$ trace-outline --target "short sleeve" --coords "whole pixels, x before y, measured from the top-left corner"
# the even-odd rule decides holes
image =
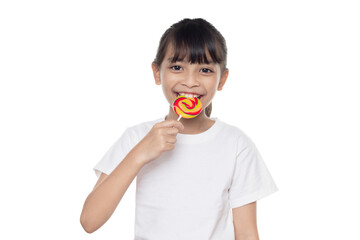
[[[235,167],[231,185],[229,189],[229,197],[230,207],[233,208],[239,207],[258,200],[277,191],[278,189],[255,144],[252,141],[246,134],[238,144],[238,151],[236,157]]]
[[[108,175],[112,172],[125,157],[131,149],[133,146],[132,142],[133,142],[132,138],[130,134],[130,128],[127,128],[123,133],[108,150],[99,162],[95,165],[94,170],[97,177],[101,177],[100,176],[102,172]]]

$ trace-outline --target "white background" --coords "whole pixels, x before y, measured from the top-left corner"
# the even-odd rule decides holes
[[[229,77],[223,91],[218,91],[214,99],[212,116],[239,127],[255,142],[279,188],[279,192],[258,201],[258,225],[261,238],[274,240],[335,239],[360,239],[360,234],[356,229],[359,225],[360,206],[359,188],[360,82],[360,17],[357,1],[327,1],[313,0],[291,1],[165,1],[81,1],[77,0],[51,1],[12,1],[0,2],[0,150],[1,170],[0,239],[132,239],[134,229],[135,181],[130,187],[113,215],[106,224],[93,234],[87,234],[82,228],[79,221],[83,203],[97,180],[92,168],[127,127],[164,116],[169,108],[160,86],[154,83],[150,66],[162,34],[170,25],[186,17],[202,17],[214,24],[227,40]]]

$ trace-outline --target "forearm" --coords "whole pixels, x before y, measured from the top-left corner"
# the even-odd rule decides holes
[[[144,165],[137,158],[138,156],[135,151],[130,151],[128,155],[123,160],[113,171],[110,175],[105,178],[103,182],[90,193],[85,202],[81,216],[81,222],[85,230],[90,233],[95,231],[103,225],[111,216],[122,198],[130,185],[142,167]]]
[[[232,209],[233,216],[233,220],[235,236],[235,240],[259,240],[258,229],[257,231],[256,209],[256,201],[255,201],[248,204],[235,208]]]
[[[259,240],[259,236],[257,234],[255,235],[240,235],[235,237],[235,240]]]

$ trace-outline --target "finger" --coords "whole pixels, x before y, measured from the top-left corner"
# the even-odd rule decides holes
[[[175,148],[175,145],[171,143],[166,143],[166,148],[167,150],[171,150]]]
[[[176,137],[168,137],[166,140],[167,143],[170,143],[175,144],[177,140]]]
[[[159,125],[157,126],[162,127],[175,127],[179,129],[180,130],[184,129],[184,127],[182,123],[178,121],[174,120],[165,120],[165,121],[158,123]]]
[[[170,128],[166,128],[166,134],[170,135],[175,136],[179,133],[180,130],[178,128],[172,127]]]

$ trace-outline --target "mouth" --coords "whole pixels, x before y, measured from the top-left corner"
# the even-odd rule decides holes
[[[185,93],[179,92],[175,92],[173,93],[177,96],[175,97],[180,97],[178,96],[182,95],[188,98],[196,97],[200,100],[203,96],[204,95],[195,94]]]

